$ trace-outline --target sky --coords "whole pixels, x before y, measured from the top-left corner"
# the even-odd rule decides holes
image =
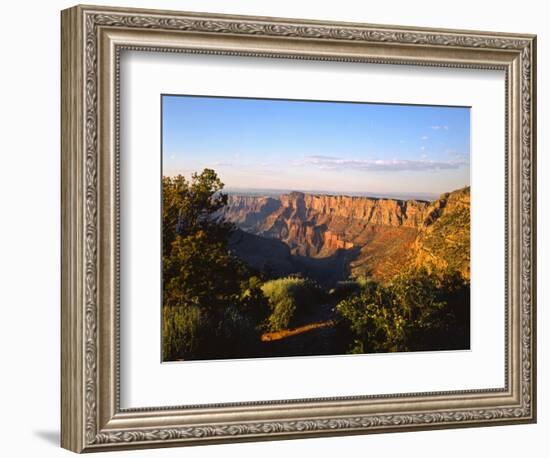
[[[214,169],[225,184],[226,189],[260,189],[314,191],[348,194],[375,194],[438,195],[470,184],[470,108],[453,107],[257,99],[162,95],[162,137],[163,175],[183,175],[187,177],[206,168]]]

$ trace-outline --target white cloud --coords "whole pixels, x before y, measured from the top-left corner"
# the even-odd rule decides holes
[[[360,160],[352,159],[344,159],[331,156],[315,155],[306,157],[303,161],[296,162],[295,165],[312,165],[323,170],[347,170],[391,172],[392,171],[420,171],[457,169],[468,164],[465,160],[436,161],[423,158],[419,160],[399,159],[364,159]]]
[[[447,130],[450,128],[446,125],[433,125],[432,124],[431,129],[435,130],[439,130],[444,129],[442,130]]]
[[[421,146],[420,149],[422,151],[426,150],[425,149],[425,146]]]
[[[425,135],[419,138],[422,140],[428,140],[429,138],[429,137]]]

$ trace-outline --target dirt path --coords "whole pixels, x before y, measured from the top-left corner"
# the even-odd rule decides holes
[[[344,335],[342,328],[338,323],[334,311],[335,301],[329,301],[316,308],[305,323],[297,327],[264,333],[261,337],[261,352],[264,357],[299,356],[332,355],[345,354],[349,345],[348,336]]]
[[[334,320],[328,320],[324,321],[311,323],[298,327],[290,329],[286,329],[278,331],[264,333],[261,337],[262,342],[277,341],[289,337],[298,335],[316,329],[331,327],[335,324]]]

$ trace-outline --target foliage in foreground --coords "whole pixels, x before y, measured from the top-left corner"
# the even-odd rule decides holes
[[[304,324],[303,321],[319,304],[323,297],[323,292],[316,283],[308,279],[293,277],[287,277],[268,281],[262,287],[263,293],[268,300],[271,310],[271,314],[268,319],[267,326],[270,331],[275,331]]]
[[[353,343],[350,349],[350,353],[362,353],[435,350],[469,348],[469,284],[458,273],[444,272],[429,272],[424,269],[409,269],[399,274],[386,284],[367,282],[362,286],[360,293],[340,302],[336,308],[353,335]]]
[[[344,299],[353,297],[360,294],[361,292],[371,280],[370,280],[365,277],[361,276],[359,277],[341,281],[337,282],[335,286],[329,292],[330,296],[333,301],[340,301]]]
[[[194,358],[199,353],[203,359],[241,356],[250,350],[258,339],[260,326],[265,319],[269,310],[260,288],[260,282],[241,261],[232,255],[227,248],[227,240],[233,229],[232,225],[216,219],[214,214],[227,203],[227,196],[220,192],[224,186],[213,170],[206,169],[200,174],[194,174],[190,181],[181,176],[163,178],[163,360]]]

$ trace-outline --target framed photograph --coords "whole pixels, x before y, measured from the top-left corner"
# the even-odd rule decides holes
[[[536,422],[536,329],[535,36],[529,35],[83,6],[62,11],[62,447],[78,452]]]

